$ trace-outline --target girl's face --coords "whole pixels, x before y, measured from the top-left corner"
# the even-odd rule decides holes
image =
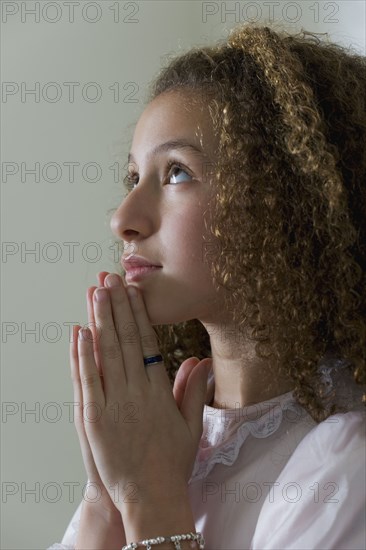
[[[215,291],[205,255],[215,241],[205,228],[203,217],[212,193],[208,174],[214,160],[217,144],[207,106],[197,101],[193,104],[192,97],[176,91],[159,95],[149,104],[141,116],[136,126],[129,157],[129,174],[133,188],[114,214],[111,221],[113,234],[124,242],[124,258],[131,254],[141,256],[153,264],[163,266],[137,279],[130,281],[127,277],[127,282],[141,289],[150,319],[152,324],[173,324],[196,318],[203,322],[217,322],[223,307],[223,297]]]

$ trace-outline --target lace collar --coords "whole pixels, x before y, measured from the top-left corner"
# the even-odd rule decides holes
[[[217,409],[205,404],[203,414],[203,430],[192,474],[189,483],[206,477],[216,463],[231,465],[236,461],[240,449],[249,434],[257,438],[269,437],[278,429],[283,419],[284,411],[288,410],[293,411],[298,418],[302,416],[303,409],[296,401],[291,391],[263,402],[241,408],[229,409]]]
[[[263,438],[268,437],[277,431],[287,411],[295,413],[294,417],[299,419],[305,416],[312,422],[310,415],[297,402],[291,391],[265,401],[242,408],[230,409],[217,409],[205,404],[203,414],[203,431],[199,445],[193,470],[189,483],[207,476],[217,462],[230,466],[236,461],[241,447],[249,434],[256,438]],[[329,412],[336,406],[338,412],[345,412],[353,410],[365,410],[362,401],[362,396],[366,386],[359,387],[354,380],[350,363],[346,360],[329,350],[319,362],[318,369],[320,377],[314,381],[314,386],[323,400],[325,408]],[[208,378],[208,386],[214,379],[212,371]]]

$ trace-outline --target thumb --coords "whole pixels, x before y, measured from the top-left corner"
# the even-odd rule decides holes
[[[191,372],[188,379],[185,392],[180,411],[187,423],[194,438],[198,444],[202,434],[203,424],[203,411],[207,396],[207,389],[208,375],[212,366],[212,358],[205,358],[196,365]]]
[[[197,357],[190,357],[183,362],[179,368],[176,374],[175,381],[174,379],[173,394],[175,399],[178,407],[180,409],[186,389],[187,379],[188,381],[189,376],[193,369],[200,361]]]

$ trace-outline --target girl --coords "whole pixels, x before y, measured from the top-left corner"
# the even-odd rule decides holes
[[[122,275],[99,273],[99,287],[88,288],[87,301],[92,334],[75,328],[70,357],[77,412],[75,421],[88,478],[88,489],[61,541],[48,549],[121,549],[156,545],[157,550],[200,548],[208,550],[365,549],[366,226],[366,152],[366,58],[305,32],[295,35],[254,23],[235,27],[227,39],[212,47],[195,48],[171,61],[151,85],[149,101],[136,126],[129,156],[129,171],[125,179],[129,191],[112,218],[111,229],[124,246]]]

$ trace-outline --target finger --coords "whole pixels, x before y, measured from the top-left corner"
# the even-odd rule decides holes
[[[88,289],[87,294],[87,304],[89,324],[89,328],[91,328],[93,334],[94,348],[94,353],[99,372],[103,376],[101,367],[100,352],[98,342],[98,334],[96,328],[96,324],[94,316],[93,299],[93,293],[97,287],[93,286]],[[105,271],[98,273],[97,278],[100,286],[104,286],[104,282],[105,278],[109,273]]]
[[[71,376],[73,384],[74,396],[74,409],[75,427],[78,435],[83,461],[88,479],[99,479],[99,475],[97,470],[85,430],[83,418],[83,401],[81,384],[79,372],[78,350],[78,332],[81,327],[77,325],[73,327],[73,340],[70,347],[70,356]]]
[[[83,429],[82,414],[82,397],[81,384],[79,372],[78,349],[78,332],[81,327],[77,325],[73,327],[73,334],[72,341],[70,345],[70,357],[71,377],[73,385],[74,395],[74,405],[75,427],[79,435],[79,431]]]
[[[123,358],[124,371],[128,385],[133,384],[141,387],[142,384],[148,384],[149,382],[143,362],[143,352],[138,324],[132,309],[131,300],[122,284],[121,276],[114,274],[106,278],[105,282],[110,292],[112,313]],[[109,286],[116,275],[117,279],[117,286]]]
[[[98,343],[103,373],[104,385],[105,393],[107,401],[112,401],[119,400],[127,385],[127,379],[125,369],[124,360],[117,331],[122,324],[122,320],[115,321],[112,311],[110,296],[110,289],[101,287],[96,289],[93,295],[93,301],[94,315],[98,329]],[[126,306],[120,319],[126,318]],[[123,299],[123,293],[122,295],[119,299]],[[133,314],[130,312],[131,318]],[[125,301],[128,300],[124,297]]]
[[[97,286],[104,286],[104,281],[106,277],[109,273],[109,272],[104,271],[99,273],[98,274],[97,276],[99,285]]]
[[[88,329],[80,329],[78,335],[78,354],[79,374],[82,390],[83,412],[83,417],[86,434],[89,427],[88,422],[95,422],[95,418],[99,416],[105,407],[105,398],[98,370],[94,358],[92,339],[92,332]]]
[[[190,374],[194,367],[198,364],[199,360],[197,357],[190,357],[184,361],[180,366],[174,380],[173,390],[173,394],[178,407],[179,408],[181,406],[185,391],[188,378]]]
[[[203,411],[207,390],[207,368],[211,367],[212,363],[212,358],[205,358],[198,363],[189,376],[185,393],[180,411],[184,417],[198,445],[198,443],[202,434],[202,425]]]
[[[99,346],[98,339],[98,328],[95,321],[93,305],[93,293],[97,287],[93,286],[87,289],[87,306],[88,322],[88,326],[92,332],[93,338],[93,348],[95,360],[100,375],[103,375],[101,363]]]
[[[211,374],[209,374],[208,379],[206,395],[206,399],[205,404],[209,406],[213,406],[211,404],[213,400],[214,396],[215,388],[215,383],[213,373],[211,369]]]
[[[104,271],[99,273],[98,273],[97,277],[98,277],[99,286],[106,286],[105,281],[106,278],[109,274],[109,272]],[[123,281],[124,286],[126,286],[126,284],[124,280],[124,277],[121,276],[121,280]]]
[[[181,365],[176,375],[174,382],[173,390],[173,394],[179,408],[181,407],[184,396],[186,389],[187,382],[191,372],[200,361],[197,357],[192,357],[185,360]],[[210,405],[214,396],[214,392],[215,386],[214,378],[212,370],[212,358],[211,361],[211,372],[208,377],[205,404]]]
[[[137,288],[130,285],[127,290],[133,294],[128,296],[130,296],[130,302],[134,317],[136,321],[140,335],[140,340],[142,351],[142,365],[144,365],[143,358],[146,357],[160,355],[157,336],[151,324],[147,314],[145,304],[141,292]],[[171,393],[171,384],[164,365],[163,361],[144,366],[149,380],[154,385],[160,389],[165,387]],[[128,376],[138,384],[138,377],[132,369],[128,369]]]
[[[105,283],[105,279],[109,274],[109,272],[104,271],[99,273],[98,272],[97,279],[98,277],[99,286],[101,287],[106,286]],[[95,324],[93,302],[92,292],[90,295],[90,300],[88,300],[88,302],[91,313],[93,319],[93,323],[95,326]],[[101,364],[99,356],[99,352],[97,355],[97,365],[100,366]],[[97,345],[98,339],[96,334],[95,333],[95,338],[96,346],[98,347]],[[98,287],[91,287],[93,288],[93,292]],[[126,285],[122,278],[125,287]],[[103,376],[102,372],[100,376]],[[101,373],[101,369],[100,367],[100,371]]]

